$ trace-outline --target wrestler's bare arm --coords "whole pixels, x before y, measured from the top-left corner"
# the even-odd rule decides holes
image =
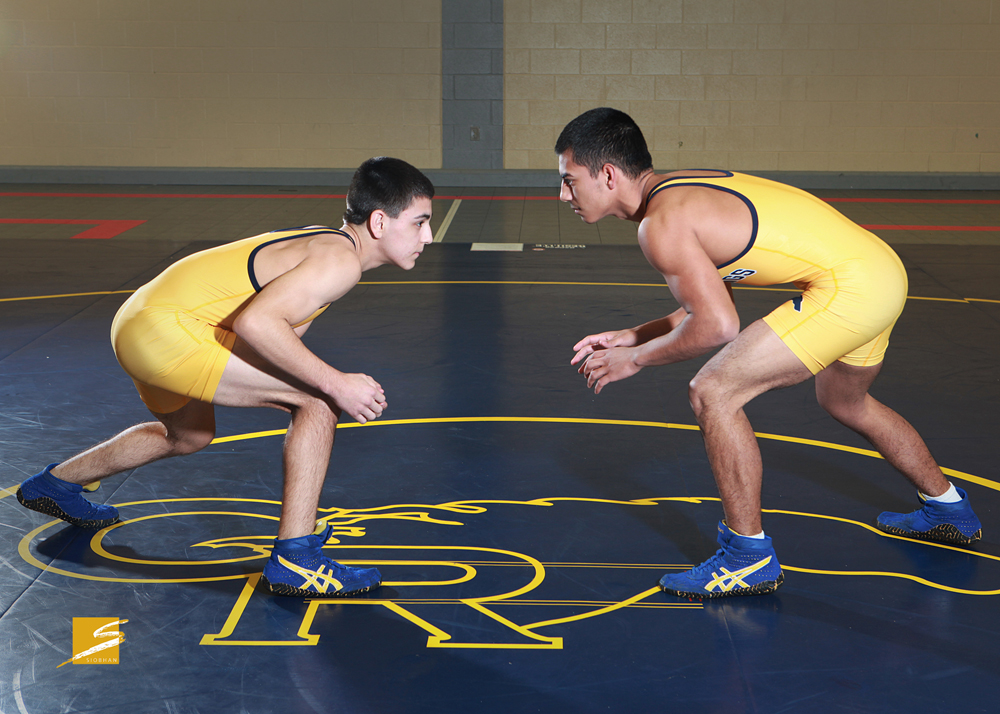
[[[589,335],[574,345],[573,349],[576,353],[570,364],[574,365],[596,350],[614,347],[631,347],[643,344],[657,337],[664,335],[677,327],[687,314],[683,308],[679,308],[663,318],[656,319],[635,327]]]
[[[648,214],[639,226],[639,242],[649,262],[664,277],[681,308],[666,317],[622,333],[603,333],[616,335],[618,342],[587,339],[578,344],[574,364],[586,358],[580,368],[597,394],[607,384],[633,375],[645,366],[669,364],[697,357],[734,339],[739,331],[739,322],[728,287],[720,278],[716,267],[706,252],[698,235],[699,222],[697,209],[678,204],[671,210],[661,210]],[[654,336],[641,342],[642,330]],[[670,204],[664,200],[661,204],[664,209]]]
[[[677,328],[689,314],[685,308],[681,307],[666,316],[643,324],[631,329],[638,336],[635,344],[642,345]],[[730,283],[724,283],[733,303],[732,288]]]
[[[356,285],[361,275],[360,261],[351,246],[344,241],[333,242],[313,241],[300,262],[265,285],[234,322],[234,331],[263,358],[307,385],[329,396],[343,410],[362,423],[380,414],[385,407],[385,398],[380,385],[368,375],[343,373],[324,362],[305,346],[300,337],[303,328],[297,330],[293,326],[307,319],[322,307],[340,298]]]
[[[728,285],[721,280],[717,269],[705,251],[698,236],[696,222],[688,220],[678,225],[676,220],[669,226],[665,216],[661,214],[648,217],[640,227],[640,243],[650,263],[665,279],[671,292],[680,304],[684,314],[675,313],[672,317],[682,317],[670,331],[639,346],[635,356],[638,366],[667,364],[697,357],[734,339],[739,331],[739,321]]]

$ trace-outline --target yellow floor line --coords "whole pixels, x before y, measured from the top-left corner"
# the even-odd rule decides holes
[[[667,288],[665,283],[580,282],[568,281],[455,280],[441,281],[427,281],[411,280],[409,281],[362,281],[357,284],[366,286],[449,285],[514,285],[537,286],[583,286]],[[135,290],[115,290],[61,294],[0,298],[0,302],[6,302],[120,294],[131,294]],[[962,303],[979,302],[1000,304],[1000,300],[977,298],[945,298],[908,295],[906,299],[930,301]],[[453,205],[434,238],[434,242],[440,242],[443,238],[458,206]],[[798,289],[786,288],[735,286],[738,290],[800,293]],[[456,200],[456,205],[462,201]]]

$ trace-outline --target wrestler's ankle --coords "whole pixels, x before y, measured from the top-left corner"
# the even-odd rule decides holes
[[[85,487],[91,484],[100,482],[103,477],[96,477],[80,473],[71,467],[67,468],[65,463],[52,466],[46,469],[46,473],[57,482],[78,487]]]
[[[80,485],[68,480],[62,476],[57,464],[50,464],[40,474],[43,479],[48,483],[52,485],[68,492],[74,493],[79,490]]]

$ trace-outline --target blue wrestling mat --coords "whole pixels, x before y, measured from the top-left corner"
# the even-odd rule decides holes
[[[47,242],[43,256],[32,241],[12,241],[0,307],[0,425],[3,429],[0,609],[0,711],[9,714],[106,711],[234,714],[616,712],[994,712],[1000,684],[995,638],[1000,619],[1000,473],[996,470],[1000,339],[995,247],[902,246],[912,292],[873,393],[917,426],[950,479],[970,493],[985,539],[968,549],[911,541],[875,531],[878,512],[916,509],[914,490],[861,440],[817,407],[811,383],[762,396],[747,407],[764,455],[764,522],[785,571],[785,585],[774,595],[700,602],[668,596],[655,587],[662,573],[687,568],[712,554],[721,507],[687,397],[687,384],[702,361],[645,370],[595,396],[569,363],[574,343],[587,334],[641,323],[672,311],[676,303],[633,245],[494,252],[450,244],[430,246],[413,272],[379,269],[324,314],[305,337],[310,349],[341,370],[371,373],[385,389],[389,410],[370,426],[341,425],[321,503],[321,516],[336,527],[326,553],[346,563],[378,566],[386,582],[371,594],[337,601],[270,596],[258,580],[276,528],[281,496],[281,438],[288,418],[274,411],[219,409],[217,442],[196,455],[165,461],[110,478],[91,497],[119,507],[123,522],[99,532],[83,531],[22,508],[12,495],[23,478],[149,416],[117,364],[107,338],[111,318],[128,293],[170,262],[209,244]],[[795,294],[788,289],[736,289],[743,326]],[[114,644],[91,655],[99,665],[71,661],[93,644]]]

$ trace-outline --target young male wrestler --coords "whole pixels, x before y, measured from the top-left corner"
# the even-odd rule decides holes
[[[400,159],[380,157],[367,160],[355,173],[349,191],[342,229],[315,226],[272,232],[203,251],[177,262],[130,297],[113,320],[112,341],[117,357],[157,421],[140,424],[60,464],[52,464],[20,485],[16,498],[26,506],[85,528],[103,528],[119,520],[115,507],[92,504],[81,496],[82,486],[162,458],[197,452],[213,441],[215,429],[213,405],[236,407],[271,407],[290,412],[291,419],[284,445],[284,487],[279,532],[263,574],[273,593],[314,597],[345,595],[378,587],[382,578],[376,569],[346,567],[322,555],[331,527],[315,531],[317,509],[337,425],[343,411],[362,424],[380,416],[388,405],[382,387],[370,375],[339,372],[311,352],[300,339],[315,318],[358,283],[362,272],[388,263],[410,270],[425,245],[433,241],[429,225],[434,187],[420,171]]]
[[[723,504],[725,519],[719,523],[718,554],[689,571],[664,575],[659,584],[667,593],[698,598],[767,593],[779,587],[784,578],[770,539],[763,533],[760,500],[762,476],[761,454],[742,406],[761,393],[816,377],[816,395],[821,406],[839,421],[862,435],[917,488],[924,507],[910,514],[881,513],[876,527],[888,533],[965,545],[981,538],[981,526],[964,491],[948,483],[917,431],[899,415],[867,394],[879,372],[891,329],[906,300],[907,278],[900,260],[886,244],[811,195],[783,184],[726,171],[689,170],[656,175],[640,128],[623,112],[603,107],[586,112],[567,125],[556,142],[562,184],[560,196],[588,224],[610,215],[638,222],[638,242],[651,265],[662,274],[681,308],[664,317],[633,328],[590,335],[576,344],[573,361],[596,392],[649,366],[675,363],[723,347],[695,376],[688,391]],[[793,283],[804,292],[741,331],[730,288],[733,283],[756,285]]]

